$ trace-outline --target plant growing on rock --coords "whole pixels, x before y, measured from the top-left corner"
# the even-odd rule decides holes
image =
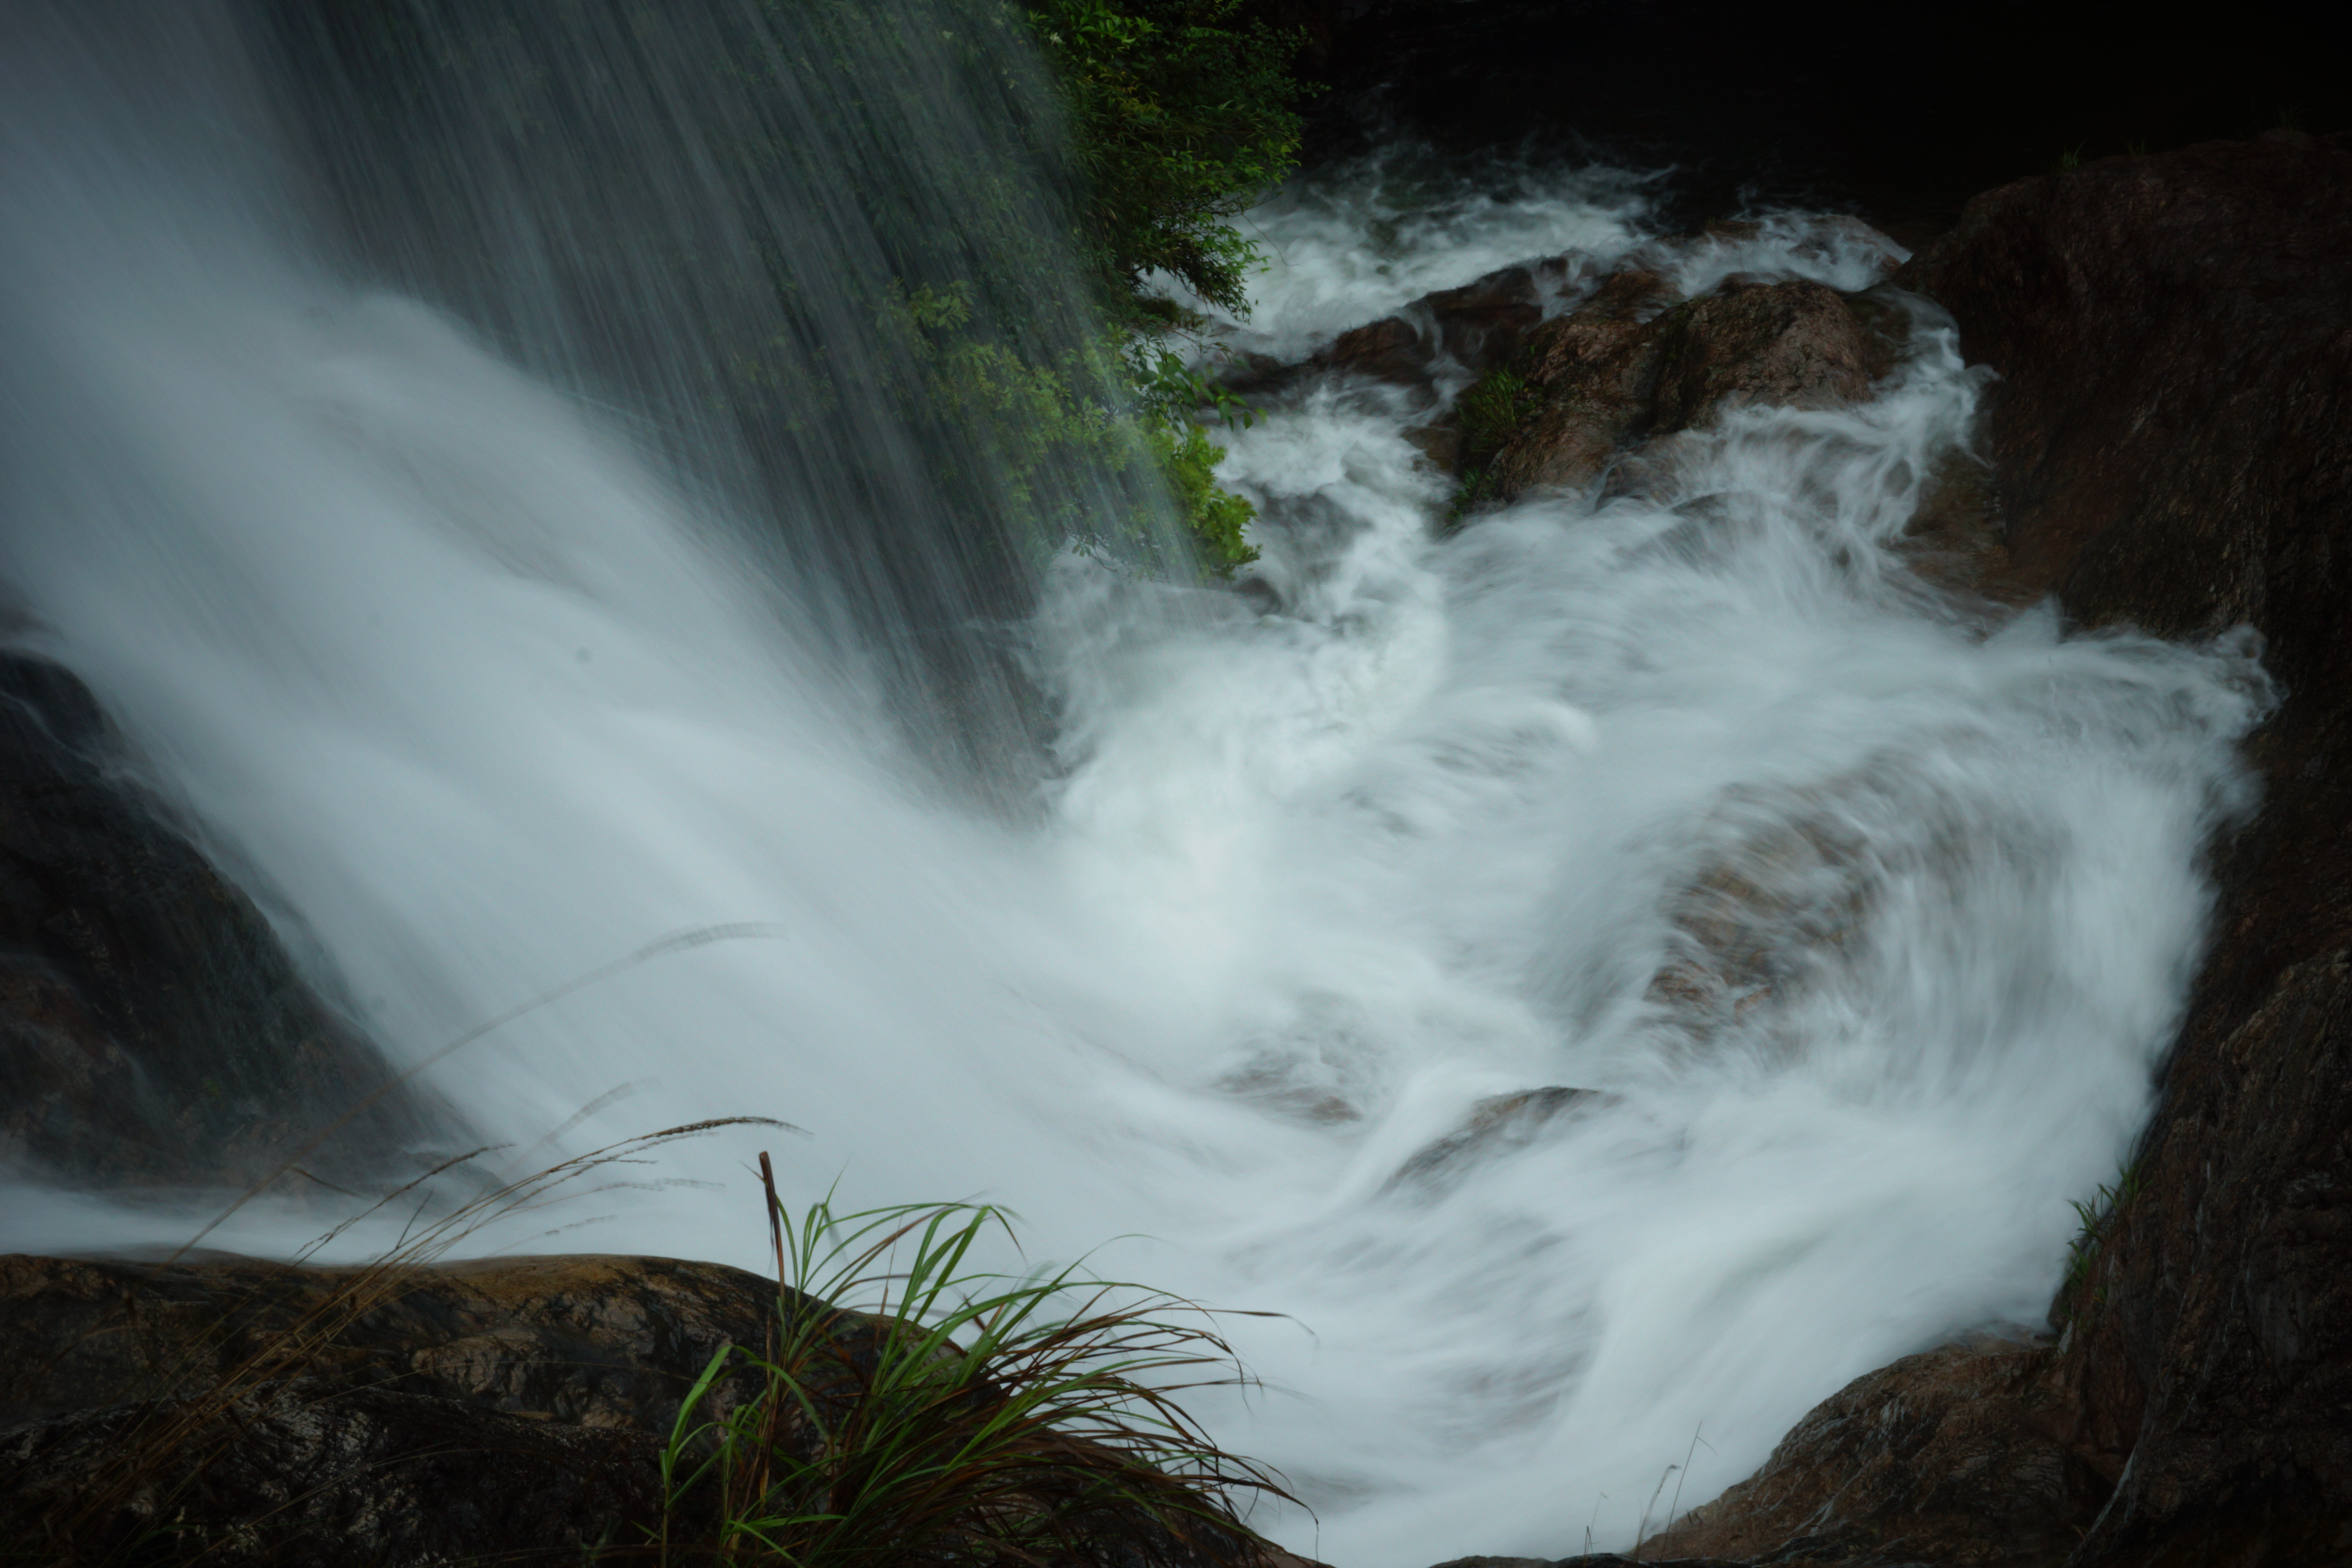
[[[2137,1160],[2119,1166],[2115,1185],[2100,1184],[2093,1200],[2068,1200],[2079,1220],[2079,1230],[2068,1245],[2065,1274],[2058,1296],[2069,1321],[2084,1314],[2085,1304],[2094,1310],[2105,1305],[2105,1288],[2090,1286],[2091,1271],[2105,1241],[2114,1231],[2122,1210],[2140,1191],[2140,1173]]]
[[[1462,481],[1448,512],[1449,521],[1458,521],[1493,492],[1492,460],[1542,405],[1543,391],[1508,365],[1491,370],[1459,395],[1454,410],[1462,433]]]
[[[1255,1493],[1288,1496],[1265,1468],[1221,1451],[1175,1400],[1182,1388],[1242,1380],[1229,1346],[1209,1328],[1181,1320],[1200,1310],[1169,1296],[1086,1277],[1074,1267],[1015,1278],[968,1270],[971,1252],[992,1231],[1011,1237],[1008,1215],[984,1204],[910,1205],[840,1214],[823,1200],[793,1215],[766,1184],[780,1286],[777,1329],[760,1354],[728,1346],[712,1358],[681,1410],[663,1461],[673,1515],[719,1519],[712,1547],[674,1540],[667,1521],[660,1550],[665,1563],[704,1552],[805,1568],[872,1563],[1192,1563],[1257,1562],[1265,1549],[1242,1520],[1236,1501]],[[765,1387],[721,1415],[703,1417],[704,1398],[730,1364],[752,1368]]]

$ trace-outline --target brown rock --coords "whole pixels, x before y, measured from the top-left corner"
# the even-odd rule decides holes
[[[1541,296],[1535,269],[1522,265],[1492,272],[1465,286],[1425,296],[1420,303],[1437,322],[1442,351],[1464,369],[1475,372],[1504,362],[1518,349],[1527,333],[1542,321]]]
[[[1660,312],[1668,287],[1655,275],[1633,270],[1611,277],[1584,306],[1533,332],[1515,365],[1541,394],[1540,406],[1502,445],[1492,464],[1495,494],[1506,500],[1542,487],[1578,489],[1591,483],[1632,443],[1708,424],[1730,409],[1755,403],[1800,407],[1831,407],[1868,396],[1873,381],[1892,368],[1900,331],[1895,317],[1811,281],[1727,280],[1714,292]]]
[[[1544,262],[1499,269],[1460,288],[1430,293],[1410,303],[1398,313],[1345,332],[1308,362],[1307,368],[1348,370],[1370,378],[1428,387],[1442,359],[1474,374],[1507,360],[1542,317],[1543,283],[1565,275],[1565,261],[1554,258]]]
[[[227,1257],[160,1265],[17,1257],[0,1258],[0,1341],[10,1346],[13,1379],[0,1405],[0,1535],[34,1557],[65,1542],[95,1562],[114,1547],[143,1542],[142,1561],[435,1568],[494,1559],[582,1561],[585,1549],[608,1542],[634,1558],[659,1521],[663,1495],[658,1459],[688,1389],[722,1345],[765,1346],[781,1300],[775,1282],[718,1264],[593,1256],[491,1260],[424,1268],[312,1269]],[[1056,1560],[1055,1568],[1152,1562],[1165,1568],[1320,1568],[1206,1525],[1185,1540],[1109,1509],[1100,1543]],[[827,1325],[834,1357],[804,1388],[835,1421],[860,1387],[876,1320],[846,1313]],[[695,1416],[722,1419],[761,1385],[740,1370],[717,1380]],[[785,1405],[781,1446],[814,1456],[820,1439],[797,1405]],[[688,1494],[676,1532],[707,1556],[709,1521]],[[783,1292],[786,1312],[812,1310],[808,1298]]]
[[[12,1545],[44,1560],[69,1546],[75,1561],[199,1562],[255,1568],[355,1563],[435,1565],[487,1561],[576,1563],[598,1545],[640,1548],[660,1532],[662,1504],[657,1439],[648,1432],[604,1430],[500,1414],[467,1404],[371,1388],[322,1388],[297,1383],[247,1394],[218,1411],[173,1404],[89,1411],[0,1433],[0,1474],[6,1475]],[[109,1474],[117,1455],[147,1449],[146,1433],[185,1420],[182,1439],[130,1477]]]
[[[2020,575],[2007,549],[1998,494],[1990,468],[1970,452],[1947,451],[1923,485],[1917,508],[1896,549],[1912,571],[1934,584],[2013,610],[2039,599],[2044,591]]]
[[[660,1259],[585,1257],[493,1260],[418,1268],[303,1268],[245,1258],[213,1258],[165,1265],[12,1257],[0,1258],[0,1341],[10,1347],[9,1379],[0,1394],[0,1506],[21,1530],[62,1531],[80,1548],[160,1531],[230,1563],[444,1563],[510,1553],[572,1559],[602,1539],[635,1545],[658,1521],[661,1494],[656,1457],[688,1387],[721,1344],[764,1344],[779,1299],[775,1283],[734,1268]],[[719,1416],[755,1388],[741,1373],[716,1384],[704,1411]]]
[[[136,1401],[196,1398],[236,1375],[256,1382],[254,1358],[287,1342],[301,1347],[299,1358],[260,1369],[260,1377],[301,1374],[320,1389],[378,1388],[592,1426],[666,1431],[686,1389],[722,1343],[759,1347],[772,1327],[779,1295],[775,1281],[719,1265],[656,1258],[589,1256],[480,1260],[404,1269],[300,1268],[249,1258],[215,1258],[163,1265],[14,1256],[0,1258],[0,1341],[10,1348],[6,1382],[0,1384],[0,1424]],[[722,1386],[713,1408],[727,1408],[734,1394]]]
[[[1658,323],[1661,354],[1652,426],[1659,434],[1692,427],[1750,403],[1804,408],[1832,407],[1866,398],[1873,380],[1891,368],[1892,355],[1835,290],[1806,279],[1759,283],[1732,279],[1714,292],[1667,313]]]
[[[1345,370],[1374,379],[1407,384],[1426,384],[1435,354],[1434,336],[1402,315],[1388,317],[1346,331],[1309,363],[1315,367]]]
[[[1405,439],[1440,471],[1450,474],[1458,471],[1463,458],[1464,438],[1458,420],[1449,416],[1424,425],[1410,427],[1403,432]]]
[[[2062,1562],[2111,1489],[2068,1445],[2074,1411],[2047,1347],[1990,1339],[1916,1354],[1856,1380],[1810,1413],[1784,1439],[1760,1471],[1643,1544],[1643,1558],[1696,1555],[1786,1562],[1843,1562],[1881,1551],[1953,1568],[2018,1568]]]
[[[1539,408],[1504,445],[1492,464],[1496,496],[1507,500],[1538,488],[1580,489],[1599,475],[1624,441],[1647,427],[1662,352],[1650,321],[1671,296],[1667,283],[1654,273],[1628,271],[1612,275],[1580,308],[1535,331],[1521,357],[1525,379],[1543,395]]]

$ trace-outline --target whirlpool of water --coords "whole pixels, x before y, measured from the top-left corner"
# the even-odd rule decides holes
[[[1736,412],[1646,489],[1536,498],[1445,527],[1450,486],[1410,445],[1402,395],[1338,374],[1295,384],[1226,442],[1223,478],[1259,503],[1261,561],[1233,588],[1167,584],[1070,552],[1049,564],[1014,640],[1051,733],[1026,810],[942,789],[808,572],[730,544],[727,488],[527,353],[527,331],[477,323],[289,240],[286,213],[190,189],[135,110],[63,101],[53,80],[7,123],[5,580],[27,642],[70,663],[117,715],[142,766],[247,879],[397,1062],[665,931],[740,921],[762,934],[651,962],[517,1021],[427,1072],[482,1135],[529,1146],[591,1104],[568,1146],[737,1110],[783,1117],[807,1131],[678,1146],[661,1173],[715,1186],[604,1195],[594,1230],[489,1241],[710,1257],[758,1267],[763,1240],[743,1161],[766,1141],[794,1198],[991,1197],[1023,1215],[1026,1245],[1215,1303],[1286,1315],[1231,1324],[1265,1389],[1202,1406],[1221,1439],[1284,1470],[1313,1508],[1275,1533],[1345,1568],[1404,1568],[1471,1552],[1545,1555],[1628,1542],[1669,1465],[1685,1508],[1753,1469],[1794,1419],[1848,1378],[1966,1328],[2033,1322],[2049,1298],[2079,1197],[2109,1175],[2143,1116],[2208,910],[2199,847],[2248,797],[2233,749],[2263,699],[2249,649],[2069,634],[2043,609],[1998,621],[1915,576],[1898,544],[1929,473],[1965,449],[1980,384],[1924,305],[1905,362],[1857,408]],[[1249,220],[1274,258],[1234,345],[1294,358],[1412,297],[1517,258],[1574,256],[1557,309],[1635,252],[1695,292],[1733,270],[1870,284],[1885,256],[1849,226],[1784,214],[1737,243],[1651,235],[1643,180],[1596,169],[1429,177],[1375,161],[1291,189]],[[24,1248],[152,1237],[179,1219],[22,1188],[5,1240]],[[203,115],[213,164],[272,189],[228,88]],[[215,1243],[285,1247],[289,1218],[257,1205]]]

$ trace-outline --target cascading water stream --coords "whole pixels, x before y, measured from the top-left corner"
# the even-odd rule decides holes
[[[915,524],[863,567],[881,589],[826,583],[844,546],[752,549],[743,511],[971,502],[839,477],[921,454],[878,405],[826,429],[824,458],[746,449],[655,372],[718,307],[629,326],[626,354],[534,338],[533,315],[578,327],[536,274],[472,277],[507,312],[464,321],[316,259],[224,24],[173,41],[228,61],[179,105],[121,95],[37,18],[44,85],[8,95],[0,297],[6,522],[0,567],[30,642],[89,679],[156,781],[271,902],[396,1061],[668,930],[740,921],[772,933],[652,963],[514,1024],[432,1069],[429,1080],[487,1135],[527,1145],[620,1085],[569,1146],[735,1110],[785,1117],[811,1134],[772,1145],[790,1192],[884,1201],[987,1194],[1023,1213],[1033,1254],[1065,1258],[1125,1234],[1102,1267],[1213,1302],[1291,1314],[1230,1325],[1270,1392],[1204,1407],[1223,1441],[1285,1469],[1321,1513],[1276,1532],[1347,1568],[1630,1542],[1658,1476],[1690,1457],[1684,1507],[1750,1471],[1795,1417],[1848,1378],[1961,1329],[2039,1316],[2082,1196],[2109,1176],[2140,1120],[2206,913],[2198,847],[2247,796],[2232,748],[2263,700],[2249,650],[2063,635],[2045,612],[1986,626],[1910,574],[1896,542],[1932,466],[1964,442],[1979,386],[1929,317],[1875,402],[1841,413],[1737,412],[1649,492],[1535,500],[1441,533],[1447,487],[1417,459],[1397,394],[1337,377],[1300,385],[1229,443],[1226,476],[1261,501],[1263,561],[1240,593],[1158,584],[1075,554],[1048,567],[1024,636],[1030,675],[1054,704],[1056,770],[1026,813],[986,813],[940,784],[919,681],[980,680],[889,653],[887,617],[954,595],[889,587]],[[1740,246],[1646,238],[1639,183],[1598,172],[1399,198],[1377,164],[1290,193],[1253,217],[1277,257],[1243,342],[1287,354],[1497,261],[1576,249],[1586,279],[1642,247],[1689,292],[1740,268],[1866,284],[1876,258],[1843,230],[1786,219]],[[557,1244],[761,1262],[740,1136],[674,1150],[661,1173],[727,1189],[604,1195],[605,1225]],[[0,1239],[24,1248],[170,1237],[183,1214],[107,1210],[24,1185]],[[1415,1161],[1492,1095],[1587,1089],[1538,1131]],[[215,1244],[285,1247],[309,1217],[261,1205]],[[860,265],[842,218],[824,264]]]

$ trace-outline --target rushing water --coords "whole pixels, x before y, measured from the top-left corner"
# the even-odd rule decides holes
[[[1289,1314],[1231,1325],[1268,1391],[1207,1409],[1223,1439],[1286,1470],[1320,1513],[1278,1533],[1345,1568],[1404,1568],[1469,1552],[1548,1554],[1628,1542],[1667,1466],[1686,1508],[1752,1469],[1797,1415],[1850,1377],[1963,1328],[2037,1319],[2074,1218],[2138,1126],[2207,911],[2198,847],[2246,797],[2232,748],[2262,700],[2249,650],[2069,636],[2039,610],[1998,626],[1916,580],[1894,547],[1932,466],[1964,442],[1979,387],[1929,313],[1876,401],[1843,413],[1738,413],[1648,491],[1535,500],[1443,532],[1448,486],[1416,458],[1399,394],[1338,379],[1297,387],[1228,444],[1227,479],[1260,500],[1263,560],[1236,592],[1154,584],[1075,554],[1046,568],[1018,648],[1051,723],[1047,768],[1017,810],[940,785],[937,714],[982,679],[893,653],[888,616],[942,613],[952,586],[889,587],[910,531],[861,560],[884,589],[840,589],[842,544],[757,551],[744,510],[958,508],[898,473],[916,437],[868,407],[779,457],[695,423],[696,383],[614,371],[665,362],[643,321],[608,361],[531,326],[583,321],[491,267],[422,305],[306,231],[263,110],[229,64],[185,103],[107,97],[122,77],[55,56],[9,83],[0,313],[7,513],[0,568],[32,642],[89,678],[154,777],[265,896],[397,1060],[667,931],[750,921],[765,934],[651,962],[503,1028],[428,1074],[486,1134],[528,1145],[610,1090],[567,1145],[739,1110],[788,1118],[806,1138],[731,1136],[672,1151],[662,1173],[724,1188],[601,1196],[602,1226],[560,1243],[759,1262],[762,1237],[742,1162],[768,1142],[792,1192],[882,1201],[987,1194],[1021,1211],[1033,1257],[1108,1247],[1099,1267],[1218,1303]],[[1578,252],[1563,299],[1637,253],[1694,291],[1737,269],[1870,283],[1885,258],[1850,228],[1784,217],[1750,240],[1671,245],[1643,231],[1643,182],[1604,171],[1525,171],[1452,184],[1374,163],[1289,193],[1251,218],[1276,258],[1236,344],[1292,356],[1419,293],[1517,258]],[[132,1238],[184,1222],[21,1191],[0,1238],[24,1247]],[[1541,1126],[1398,1176],[1487,1097],[1554,1085],[1603,1091]],[[296,1216],[257,1209],[229,1240],[282,1247]],[[855,224],[834,215],[824,264],[856,266]]]

